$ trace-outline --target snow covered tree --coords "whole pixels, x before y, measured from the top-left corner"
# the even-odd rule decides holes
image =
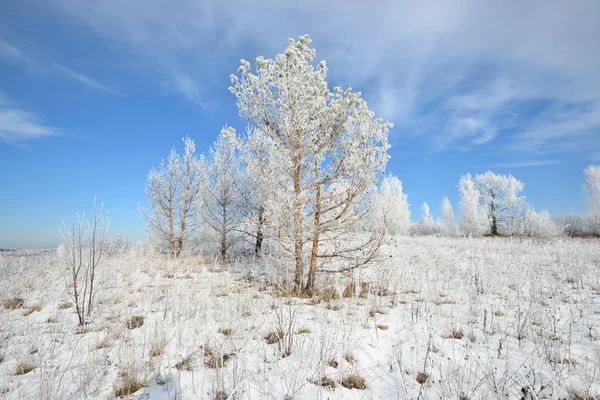
[[[255,74],[248,61],[242,60],[238,70],[239,76],[233,75],[230,90],[237,98],[237,105],[241,117],[247,119],[258,135],[272,142],[273,167],[281,179],[276,189],[282,201],[276,205],[285,212],[286,220],[280,221],[278,243],[295,259],[295,282],[297,289],[302,286],[305,268],[305,257],[309,258],[309,270],[306,283],[308,290],[313,287],[317,265],[335,260],[347,264],[340,269],[353,268],[363,264],[373,257],[378,247],[369,248],[366,243],[357,243],[356,235],[350,240],[353,229],[366,214],[369,200],[375,185],[383,174],[387,161],[387,133],[392,124],[376,119],[359,93],[337,87],[329,91],[326,80],[327,67],[324,61],[314,67],[315,50],[309,47],[311,40],[306,34],[296,41],[291,39],[284,53],[272,59],[257,57]],[[310,246],[310,254],[305,254],[305,243]]]
[[[232,244],[231,235],[238,227],[243,217],[243,200],[240,188],[242,176],[239,154],[241,140],[237,137],[235,129],[226,126],[221,132],[210,151],[205,166],[204,178],[202,182],[202,195],[199,203],[200,211],[203,221],[217,236],[217,241],[221,258],[224,262],[227,256],[227,251]]]
[[[512,232],[515,221],[522,216],[525,198],[518,194],[523,190],[524,184],[511,175],[499,175],[488,171],[480,175],[476,175],[474,179],[475,188],[479,194],[480,202],[486,210],[490,224],[490,233],[493,235],[499,235],[499,226],[503,225],[508,232]]]
[[[277,152],[274,149],[275,142],[255,129],[249,129],[241,150],[241,161],[244,168],[243,185],[242,191],[244,219],[239,228],[253,243],[255,255],[260,256],[265,238],[278,228],[273,229],[277,224],[278,219],[274,215],[275,211],[274,207],[277,200],[277,189],[280,185],[281,177],[277,175],[273,154]]]
[[[429,205],[425,202],[423,202],[421,208],[422,212],[421,214],[419,223],[425,226],[430,226],[434,224],[434,219],[430,212]]]
[[[585,170],[585,178],[584,189],[586,197],[587,218],[590,231],[594,234],[600,236],[600,165],[590,165]]]
[[[453,236],[457,235],[458,231],[458,227],[455,221],[454,214],[450,200],[446,197],[444,197],[442,203],[442,223],[444,235]]]
[[[403,235],[408,233],[411,225],[410,218],[410,211],[407,196],[403,191],[402,183],[398,178],[392,175],[387,175],[382,181],[378,192],[374,194],[371,221],[374,230],[382,230],[387,234],[392,235],[401,234]]]
[[[470,174],[466,174],[461,177],[458,185],[461,197],[460,204],[460,226],[463,233],[469,236],[481,236],[489,233],[490,227],[486,211],[480,201],[480,195]]]
[[[150,206],[149,211],[140,206],[140,211],[147,224],[147,229],[151,239],[162,248],[168,248],[172,257],[178,257],[183,249],[187,237],[196,220],[194,213],[194,204],[200,190],[200,178],[203,162],[203,157],[198,158],[195,154],[195,144],[193,140],[187,137],[183,139],[185,147],[183,156],[179,155],[174,147],[172,150],[167,161],[162,160],[158,169],[152,169],[148,176],[146,187],[146,199]]]

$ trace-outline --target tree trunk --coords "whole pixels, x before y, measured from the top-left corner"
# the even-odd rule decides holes
[[[226,202],[225,200],[223,207],[222,217],[221,236],[221,244],[220,248],[222,261],[225,262],[226,258],[227,244],[227,209]]]
[[[174,222],[173,209],[172,198],[169,202],[169,238],[171,246],[171,258],[175,258],[176,254],[175,253],[175,243]]]
[[[264,222],[264,207],[265,206],[261,205],[258,210],[257,233],[256,235],[255,254],[258,257],[260,257],[262,245],[263,237],[262,227]]]
[[[493,215],[492,218],[491,234],[495,236],[498,235],[497,224],[497,220],[495,215]]]
[[[317,164],[315,171],[317,185],[316,189],[315,200],[314,209],[315,207],[314,216],[314,228],[313,239],[310,263],[306,287],[306,290],[312,290],[314,287],[315,277],[317,266],[318,250],[319,246],[320,226],[320,214],[321,210],[320,206],[321,194],[321,185],[318,180],[319,178],[319,169]]]
[[[302,286],[303,272],[303,261],[302,214],[302,208],[300,196],[300,173],[301,171],[300,160],[296,160],[293,176],[295,197],[294,206],[295,210],[294,211],[294,252],[296,268],[295,269],[295,286],[299,292]]]

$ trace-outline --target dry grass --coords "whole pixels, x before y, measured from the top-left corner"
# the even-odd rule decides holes
[[[283,338],[284,334],[285,333],[281,330],[277,330],[279,331],[273,331],[268,333],[264,338],[267,342],[267,344],[273,344],[277,343]]]
[[[60,310],[68,309],[73,307],[73,303],[69,301],[63,301],[59,303],[58,308]]]
[[[13,297],[13,298],[2,300],[1,304],[3,308],[13,310],[21,308],[24,306],[24,299],[17,297]]]
[[[417,383],[421,384],[421,385],[425,383],[428,379],[429,377],[426,373],[422,372],[418,372],[420,373],[417,373],[416,378]]]
[[[132,316],[127,320],[126,325],[127,329],[134,329],[140,327],[144,324],[144,317],[142,316]]]
[[[30,307],[27,311],[23,313],[23,316],[28,316],[34,313],[35,312],[39,312],[43,309],[42,308],[40,305],[37,305]]]
[[[324,387],[327,387],[331,389],[335,389],[335,383],[331,378],[324,376],[322,376],[311,382],[313,382],[316,385]]]
[[[19,361],[15,367],[14,371],[14,375],[23,375],[28,373],[32,371],[37,368],[37,365],[24,361]]]
[[[114,390],[114,396],[118,398],[126,396],[133,394],[145,386],[145,382],[137,377],[133,374],[127,371],[122,371],[120,374],[122,380],[121,385]]]
[[[441,337],[445,339],[462,339],[464,335],[461,329],[453,329],[450,333],[442,335]]]
[[[95,347],[97,351],[98,350],[105,348],[108,348],[112,346],[113,342],[109,337],[107,334],[100,342],[98,342]]]
[[[232,329],[230,328],[219,328],[217,332],[225,336],[230,336],[232,333]]]
[[[354,389],[365,390],[366,388],[365,379],[360,376],[356,374],[353,374],[343,378],[340,380],[340,384],[344,387],[348,389]]]
[[[381,330],[387,330],[389,327],[387,325],[379,324],[375,326],[377,327],[377,328]]]
[[[200,346],[204,353],[204,366],[207,368],[216,369],[224,367],[227,362],[234,354],[216,354],[207,346]]]
[[[297,334],[307,334],[311,333],[311,330],[307,328],[301,328],[297,330]]]
[[[195,355],[194,354],[190,354],[184,358],[179,362],[174,365],[174,369],[175,368],[180,371],[192,371],[194,366]]]
[[[346,353],[344,356],[344,358],[349,364],[354,365],[356,364],[356,360],[355,359],[351,353]]]

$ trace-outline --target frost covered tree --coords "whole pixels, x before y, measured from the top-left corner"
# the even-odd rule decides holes
[[[373,205],[371,217],[372,219],[371,224],[375,230],[383,230],[386,234],[393,235],[399,234],[403,235],[408,233],[411,225],[410,218],[410,211],[407,196],[403,191],[402,182],[396,177],[392,175],[388,175],[383,178],[379,190],[373,197]]]
[[[140,206],[140,211],[147,224],[147,230],[152,241],[162,248],[168,248],[172,257],[177,257],[181,254],[186,240],[196,221],[194,206],[200,190],[200,178],[204,158],[195,156],[195,142],[187,136],[183,141],[185,146],[183,156],[179,155],[174,147],[171,151],[168,160],[162,160],[158,169],[152,169],[148,175],[146,187],[146,199],[150,206],[149,211]]]
[[[486,211],[480,200],[480,195],[470,174],[466,174],[461,177],[458,185],[460,194],[460,228],[464,234],[475,237],[484,235],[490,233],[490,225],[488,220]]]
[[[458,231],[458,227],[455,221],[454,213],[450,201],[447,197],[444,197],[442,203],[442,223],[444,235],[453,236],[457,235]]]
[[[376,184],[384,172],[387,161],[387,135],[391,124],[376,119],[359,93],[337,87],[330,91],[326,81],[327,68],[324,61],[314,66],[315,50],[309,47],[311,40],[306,34],[297,40],[291,39],[284,53],[278,55],[273,59],[257,58],[255,73],[248,61],[242,60],[238,70],[239,76],[232,75],[230,91],[236,96],[239,113],[256,131],[259,138],[272,142],[273,169],[281,179],[273,190],[281,201],[277,204],[281,217],[277,238],[278,244],[295,259],[295,283],[297,288],[302,287],[305,270],[305,257],[309,263],[306,288],[313,288],[317,265],[327,264],[339,270],[357,267],[369,261],[376,253],[378,246],[369,247],[367,243],[358,243],[353,230],[368,211],[368,201]],[[306,252],[305,243],[311,249]]]
[[[421,213],[420,218],[418,223],[412,226],[412,233],[418,235],[434,235],[440,233],[439,225],[435,221],[433,216],[427,203],[423,202],[421,206]]]
[[[277,175],[273,156],[275,143],[267,137],[261,134],[255,129],[249,129],[241,150],[241,160],[244,171],[242,191],[244,219],[239,229],[250,239],[254,247],[255,256],[260,256],[265,238],[273,231],[272,227],[277,220],[274,216],[274,205],[277,201],[275,188],[280,187],[278,182],[282,179]]]
[[[586,199],[586,205],[587,213],[586,218],[588,221],[589,228],[592,233],[596,235],[600,235],[600,165],[590,165],[585,170],[585,179],[584,188]]]
[[[427,203],[423,201],[421,208],[422,212],[421,214],[419,223],[424,226],[431,226],[435,223],[432,214],[430,213],[430,209]]]
[[[493,235],[499,235],[499,226],[503,226],[508,232],[512,233],[517,220],[522,216],[525,204],[525,197],[518,195],[523,190],[524,184],[511,175],[501,175],[489,171],[480,175],[476,175],[474,179],[475,188],[479,195],[480,202],[486,210],[490,224],[490,233]]]
[[[243,215],[242,209],[243,199],[241,194],[242,174],[239,156],[241,141],[237,136],[235,129],[225,126],[209,151],[209,155],[206,161],[204,177],[202,181],[202,193],[199,207],[203,222],[216,234],[221,259],[226,261],[228,248],[233,244],[232,235],[241,222]]]

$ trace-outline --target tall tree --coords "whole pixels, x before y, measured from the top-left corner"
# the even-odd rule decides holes
[[[450,200],[446,197],[444,197],[442,203],[442,221],[444,233],[449,236],[455,236],[458,232],[458,227],[455,221],[454,214]]]
[[[187,136],[183,140],[185,147],[183,156],[179,155],[174,147],[171,151],[168,160],[162,160],[158,169],[152,169],[148,176],[146,187],[146,199],[150,206],[149,211],[140,206],[140,211],[147,224],[147,229],[152,240],[162,248],[168,248],[172,257],[179,257],[184,247],[185,241],[194,225],[196,219],[194,213],[194,204],[200,190],[200,176],[204,162],[203,157],[198,158],[195,154],[195,142]]]
[[[230,91],[236,95],[240,115],[249,121],[259,135],[273,142],[273,159],[277,161],[276,170],[282,178],[278,189],[288,200],[279,206],[287,209],[286,229],[282,229],[278,239],[282,247],[295,258],[295,282],[298,289],[302,286],[304,274],[305,243],[310,244],[309,267],[306,288],[313,288],[318,260],[352,260],[351,268],[361,264],[356,257],[349,258],[349,253],[367,252],[366,261],[376,253],[356,244],[342,248],[333,245],[333,238],[340,240],[344,232],[350,232],[355,224],[364,217],[368,208],[367,200],[384,171],[387,160],[387,133],[392,124],[376,119],[359,93],[337,87],[330,91],[327,86],[325,61],[314,66],[315,50],[309,47],[311,40],[306,34],[296,41],[291,39],[284,53],[270,59],[256,58],[256,73],[252,72],[249,62],[242,60],[238,72],[240,76],[232,75]]]

